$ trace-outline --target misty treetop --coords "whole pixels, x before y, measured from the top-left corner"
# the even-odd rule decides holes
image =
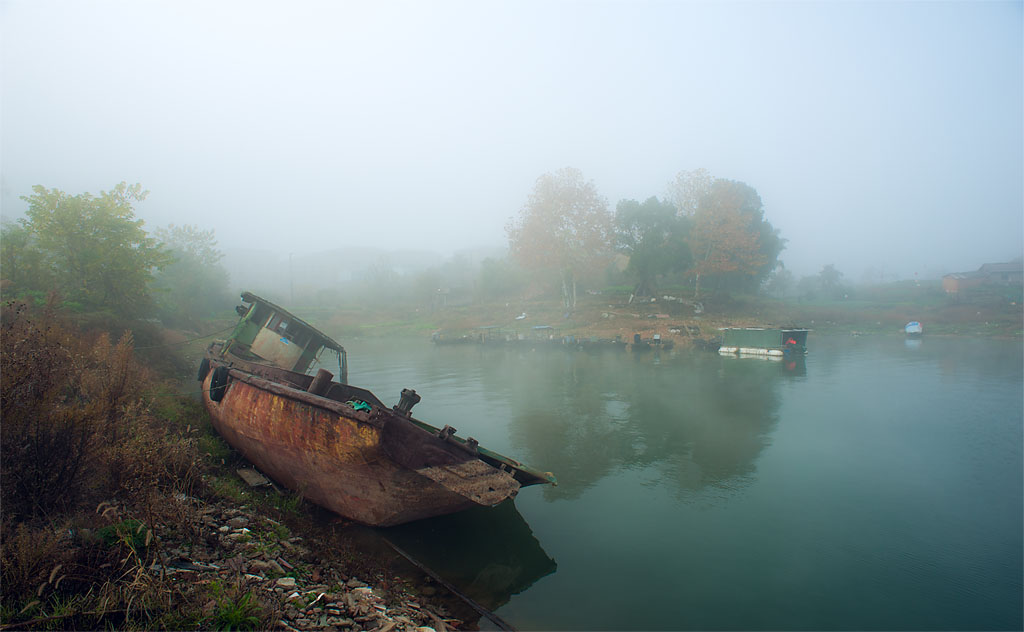
[[[686,284],[694,286],[694,296],[699,298],[702,285],[724,290],[755,290],[776,266],[784,241],[765,219],[760,195],[746,183],[711,177],[705,169],[681,172],[670,185],[665,202],[653,197],[641,204],[633,200],[622,200],[617,207],[616,222],[619,250],[631,257],[626,272],[632,276],[635,283],[634,293],[640,296],[653,295],[656,278],[678,272],[686,274]]]
[[[675,207],[679,215],[691,217],[697,213],[701,201],[711,190],[714,179],[706,169],[702,168],[694,170],[681,170],[668,185],[665,199]]]
[[[593,182],[586,180],[578,169],[567,167],[554,173],[541,175],[518,217],[506,226],[512,258],[528,269],[548,274],[558,274],[561,281],[563,301],[568,309],[575,309],[577,283],[581,276],[596,269],[602,269],[613,253],[612,246],[613,223],[607,202],[598,192]]]
[[[139,185],[128,185],[122,182],[111,190],[95,196],[89,193],[74,195],[37,185],[33,187],[34,195],[21,198],[29,203],[24,219],[19,220],[20,230],[5,226],[3,244],[5,273],[12,271],[21,289],[42,291],[55,290],[66,300],[91,311],[112,310],[132,317],[147,314],[153,306],[148,287],[155,271],[170,263],[171,258],[143,228],[143,221],[135,216],[133,203],[144,200],[148,192]],[[20,262],[32,262],[28,269],[19,267]],[[14,239],[8,244],[9,232]]]
[[[173,260],[156,273],[154,283],[160,316],[169,325],[194,327],[193,319],[206,317],[231,306],[231,297],[229,289],[229,274],[220,261],[224,254],[218,249],[214,231],[201,229],[191,225],[171,225],[165,228],[159,228],[154,232]]]
[[[757,288],[777,265],[778,256],[784,248],[785,241],[765,218],[762,202],[756,190],[745,183],[716,178],[697,204],[689,240],[694,259],[693,267],[695,296],[699,295],[702,280],[714,282],[718,288],[752,290]]]
[[[212,232],[190,227],[170,227],[151,236],[144,228],[144,222],[135,216],[135,205],[145,200],[148,193],[139,185],[122,182],[109,191],[74,195],[37,185],[33,187],[33,195],[22,197],[29,205],[24,218],[0,227],[0,256],[4,293],[11,297],[38,297],[55,291],[66,306],[85,313],[103,312],[126,318],[179,314],[209,300],[211,295],[223,293],[223,302],[228,303],[226,272],[216,268],[220,255]],[[159,290],[160,300],[155,300],[155,289]]]
[[[204,230],[192,225],[180,225],[171,224],[164,228],[156,228],[155,235],[165,247],[181,256],[210,263],[217,263],[224,257],[223,252],[217,248],[217,241],[213,230]]]
[[[687,270],[691,266],[692,257],[687,237],[690,230],[691,218],[677,212],[676,206],[671,203],[659,201],[657,197],[651,197],[642,203],[632,200],[623,200],[618,203],[615,218],[617,248],[630,258],[625,272],[632,277],[634,284],[633,293],[638,296],[653,296],[656,279],[660,276]]]

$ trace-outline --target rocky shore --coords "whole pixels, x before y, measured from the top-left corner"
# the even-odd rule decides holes
[[[144,571],[155,581],[208,587],[210,599],[201,607],[208,619],[225,623],[233,617],[242,625],[248,617],[270,623],[273,628],[285,630],[361,630],[381,632],[437,632],[474,628],[473,623],[454,618],[443,601],[414,593],[409,581],[368,565],[365,559],[345,561],[344,551],[330,550],[332,542],[295,534],[284,522],[270,518],[247,506],[227,506],[180,495],[176,497],[174,511],[180,518],[176,524],[153,525],[152,545],[157,551]],[[430,587],[422,593],[437,591]]]

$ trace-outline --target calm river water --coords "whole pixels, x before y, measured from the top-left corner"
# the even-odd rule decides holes
[[[415,416],[438,426],[451,425],[486,446],[558,476],[559,486],[523,488],[513,505],[470,512],[382,531],[518,629],[898,629],[1022,629],[1022,618],[1022,481],[1023,355],[1020,341],[927,338],[914,344],[899,337],[825,337],[811,334],[807,359],[797,364],[730,358],[683,348],[661,353],[537,351],[471,346],[434,347],[428,342],[356,341],[348,344],[352,383],[369,388],[390,405],[405,386],[423,395]]]

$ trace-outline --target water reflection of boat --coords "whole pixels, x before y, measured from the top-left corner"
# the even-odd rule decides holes
[[[443,345],[461,344],[474,343],[478,341],[477,338],[468,334],[460,334],[452,332],[442,331],[432,332],[431,339],[434,344]]]
[[[622,351],[627,347],[627,343],[621,339],[618,335],[613,338],[601,338],[596,336],[580,337],[576,337],[571,344],[574,344],[576,348],[586,351],[596,351],[607,350]]]
[[[536,325],[524,331],[505,329],[495,326],[482,326],[461,334],[442,330],[434,332],[431,336],[432,342],[437,345],[472,344],[536,348],[558,348],[570,346],[570,336],[564,337],[558,335],[554,327],[547,325]]]
[[[784,359],[782,363],[782,369],[785,374],[791,377],[802,377],[807,375],[805,356],[796,355]]]
[[[524,591],[541,578],[556,571],[556,562],[548,556],[513,503],[509,501],[494,507],[476,509],[382,530],[382,535],[481,605],[492,611],[509,601],[512,596]]]
[[[739,364],[747,364],[748,361],[755,363],[759,360],[766,364],[779,367],[777,368],[782,374],[790,377],[806,375],[806,356],[797,354],[786,356],[723,354],[723,359],[727,362],[735,361]]]
[[[449,425],[440,430],[411,416],[411,409],[421,398],[413,391],[403,389],[400,403],[389,409],[370,391],[347,384],[347,358],[341,345],[283,309],[251,293],[242,294],[239,323],[228,339],[210,344],[197,376],[203,383],[203,399],[217,432],[233,447],[277,482],[301,493],[311,501],[348,518],[372,526],[389,526],[479,506],[493,506],[516,495],[521,486],[555,482],[554,477],[479,446],[472,438],[461,439]],[[340,382],[335,382],[331,373],[321,368],[315,377],[304,373],[326,348],[339,354]]]
[[[723,328],[721,345],[718,350],[721,355],[744,355],[778,357],[785,357],[806,354],[807,350],[806,344],[809,330],[802,328]]]

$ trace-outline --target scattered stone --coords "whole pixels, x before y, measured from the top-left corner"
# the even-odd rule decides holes
[[[363,630],[378,632],[445,632],[463,627],[460,621],[435,618],[424,600],[438,593],[438,588],[428,585],[419,590],[415,602],[374,589],[374,577],[368,584],[299,544],[304,539],[297,536],[281,539],[273,527],[277,522],[254,514],[251,509],[201,504],[197,501],[195,505],[181,504],[182,523],[173,527],[155,528],[154,536],[163,542],[164,558],[147,566],[148,572],[172,581],[202,585],[215,581],[245,585],[272,609],[278,609],[280,621],[272,627],[293,632],[310,630],[348,632]],[[217,606],[212,600],[207,606],[207,617]],[[265,543],[272,543],[269,552]]]
[[[260,473],[254,469],[248,468],[240,468],[235,471],[250,487],[255,487],[268,486],[271,484],[269,480]]]

